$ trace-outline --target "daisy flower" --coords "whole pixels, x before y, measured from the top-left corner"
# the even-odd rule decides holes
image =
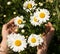
[[[36,5],[34,1],[32,0],[28,0],[26,1],[25,1],[23,5],[23,9],[27,11],[27,12],[31,12],[29,11],[33,9],[33,11],[36,7]]]
[[[24,20],[23,22],[23,16],[19,16],[21,17],[17,16],[14,21],[15,25],[21,28],[25,27],[24,26],[24,22],[23,24]]]
[[[27,46],[26,40],[24,36],[19,34],[15,34],[15,32],[13,35],[13,33],[9,35],[8,34],[7,44],[8,42],[8,47],[10,47],[10,49],[11,49],[15,52],[20,52],[24,50]]]
[[[30,20],[31,24],[34,26],[40,25],[39,20],[36,18],[38,17],[32,16],[31,15]]]
[[[39,36],[35,34],[31,34],[28,39],[28,42],[30,46],[35,47],[33,46],[38,46],[40,42],[39,41]]]
[[[34,14],[38,19],[40,23],[42,22],[46,22],[48,20],[49,20],[50,15],[49,17],[50,14],[48,10],[46,9],[39,9],[41,10],[37,10]]]

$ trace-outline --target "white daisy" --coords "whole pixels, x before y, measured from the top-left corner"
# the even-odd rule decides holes
[[[32,0],[28,0],[26,1],[25,1],[23,5],[23,9],[27,11],[27,12],[31,12],[29,11],[36,8],[36,5],[34,1]]]
[[[39,41],[39,36],[35,34],[31,34],[28,39],[28,42],[30,46],[35,47],[33,46],[38,46],[40,42]]]
[[[24,26],[24,22],[23,24],[24,20],[23,22],[23,16],[19,16],[21,17],[17,16],[14,21],[15,25],[21,28],[25,27]]]
[[[31,16],[30,19],[31,24],[34,26],[40,25],[38,18],[34,16]]]
[[[42,22],[46,22],[48,20],[49,20],[50,15],[49,17],[50,14],[48,10],[46,9],[41,9],[37,11],[33,14],[39,19],[40,24]]]
[[[16,33],[8,35],[7,44],[8,42],[8,47],[10,47],[10,49],[11,49],[15,52],[20,52],[24,50],[27,46],[26,40],[24,36],[19,34],[14,34]]]

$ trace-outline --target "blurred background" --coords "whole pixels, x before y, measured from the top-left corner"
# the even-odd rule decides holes
[[[49,46],[47,53],[50,54],[60,54],[60,0],[36,0],[34,1],[38,4],[39,2],[39,7],[42,8],[47,8],[50,12],[51,18],[50,16],[50,21],[53,25],[55,29],[54,37],[53,38]],[[3,24],[7,23],[9,20],[19,15],[23,15],[24,16],[28,14],[27,12],[23,10],[23,3],[27,0],[0,0],[0,43],[2,39],[2,37],[1,33]],[[23,52],[20,53],[22,54],[36,54],[36,49],[32,48],[31,50],[26,50]],[[10,52],[10,54],[17,54],[19,53]],[[30,49],[30,48],[29,47],[29,49]]]

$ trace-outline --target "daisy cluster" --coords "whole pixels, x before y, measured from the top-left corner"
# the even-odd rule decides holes
[[[30,45],[28,46],[34,47],[40,45],[42,45],[43,41],[43,39],[39,36],[41,35],[31,34],[28,38],[27,40],[24,35],[13,33],[12,33],[9,35],[8,35],[7,39],[8,37],[7,41],[8,47],[14,51],[15,52],[20,52],[26,49],[24,48],[27,48],[28,43]]]
[[[48,20],[49,20],[50,15],[49,17],[50,14],[48,10],[46,9],[38,9],[37,11],[33,13],[33,16],[30,16],[30,21],[33,26],[38,26],[36,25],[40,26],[40,25]]]
[[[40,36],[42,35],[36,35],[38,34],[31,33],[28,38],[25,38],[25,35],[22,35],[18,33],[19,34],[14,33],[10,33],[12,34],[8,35],[8,41],[7,39],[8,47],[9,47],[15,52],[20,52],[26,49],[24,48],[27,48],[27,44],[28,45],[32,47],[39,46],[37,45],[42,45],[43,41],[44,41],[42,37]],[[46,9],[42,9],[38,7],[39,8],[36,7],[37,5],[34,0],[28,0],[24,2],[23,7],[24,10],[31,13],[31,10],[35,10],[32,14],[31,16],[30,14],[30,19],[27,21],[29,21],[31,25],[36,27],[39,26],[40,28],[41,24],[42,24],[46,22],[48,19],[49,21],[50,15],[50,14],[48,10]],[[27,23],[25,19],[24,21],[24,16],[18,16],[16,17],[15,18],[14,23],[17,27],[21,29],[25,27],[26,23]],[[20,32],[25,32],[24,29]]]

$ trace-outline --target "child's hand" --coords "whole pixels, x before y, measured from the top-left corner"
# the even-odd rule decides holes
[[[44,31],[43,36],[44,42],[42,46],[38,46],[37,49],[37,54],[45,54],[47,50],[49,44],[53,36],[54,32],[54,30],[55,30],[50,22],[49,21],[46,25],[45,23],[46,28],[45,33]]]
[[[18,28],[18,27],[14,25],[14,18],[7,23],[3,25],[2,32],[2,41],[0,47],[0,54],[7,54],[8,50],[7,43],[7,37],[10,33],[15,32],[14,30]]]
[[[14,25],[14,19],[15,18],[11,19],[8,23],[3,25],[2,32],[2,37],[4,38],[8,37],[6,36],[8,35],[13,32],[14,32],[14,30],[18,27]]]

